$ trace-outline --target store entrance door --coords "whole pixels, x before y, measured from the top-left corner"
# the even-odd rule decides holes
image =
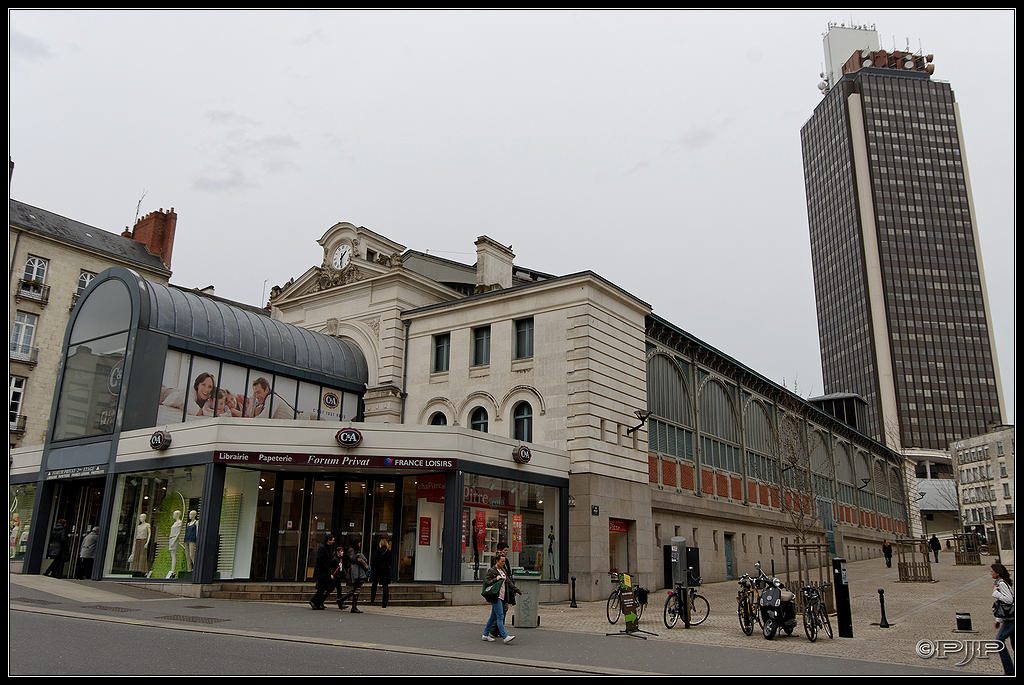
[[[104,478],[93,478],[60,482],[55,494],[55,504],[49,531],[53,531],[58,521],[65,521],[65,530],[68,535],[63,557],[52,562],[64,564],[59,576],[69,578],[92,577],[92,562],[80,559],[81,543],[90,529],[98,525],[104,485]]]
[[[392,481],[313,476],[283,477],[278,474],[273,502],[268,500],[265,506],[273,506],[276,523],[272,546],[268,558],[273,560],[272,579],[284,581],[313,581],[316,556],[328,533],[334,534],[337,546],[349,547],[357,537],[361,540],[360,550],[368,559],[382,536],[392,542],[397,519],[396,498],[397,484]]]

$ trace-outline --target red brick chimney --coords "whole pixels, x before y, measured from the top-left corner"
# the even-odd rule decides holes
[[[170,269],[177,216],[173,208],[166,212],[162,209],[150,213],[139,220],[132,230],[127,229],[122,233],[123,237],[129,238],[141,243],[154,255],[159,257],[168,269]]]

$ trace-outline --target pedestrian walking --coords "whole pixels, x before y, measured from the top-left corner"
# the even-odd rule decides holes
[[[1005,675],[1015,675],[1015,669],[1013,658],[1009,652],[1011,648],[1015,650],[1014,639],[1014,595],[1012,589],[1012,581],[1005,566],[998,562],[991,565],[991,574],[994,581],[994,587],[992,595],[995,599],[993,606],[993,612],[996,619],[997,639],[1002,645],[999,655],[1003,665]]]
[[[929,547],[932,551],[934,555],[935,563],[938,563],[939,559],[938,558],[941,545],[937,537],[934,534],[929,541]]]
[[[891,544],[888,540],[884,540],[882,545],[882,549],[886,564],[887,568],[891,568],[892,560],[892,553],[893,553]]]
[[[325,610],[325,601],[330,594],[337,586],[335,575],[338,565],[335,548],[335,536],[328,532],[317,552],[314,567],[314,580],[316,584],[316,592],[308,602],[313,610]]]
[[[504,570],[507,578],[513,586],[515,585],[513,568],[509,556],[509,544],[503,540],[498,542],[496,549],[496,554],[505,558]],[[503,602],[503,617],[507,618],[508,614],[508,608],[515,605],[515,593],[511,593],[511,596],[504,597]],[[496,627],[491,630],[490,635],[496,638],[501,636]]]
[[[496,638],[491,635],[492,628],[496,628],[499,636],[506,644],[511,642],[516,637],[507,633],[504,626],[504,613],[505,599],[520,591],[509,579],[505,569],[507,558],[501,555],[496,555],[493,568],[488,569],[485,577],[483,594],[486,600],[491,603],[491,612],[483,631],[482,640],[487,641],[495,641]]]
[[[50,539],[48,545],[47,556],[53,560],[43,575],[56,578],[64,578],[64,568],[65,562],[69,555],[69,536],[67,530],[65,519],[58,520],[51,533]]]
[[[363,613],[358,607],[358,601],[360,590],[366,579],[369,563],[361,552],[361,538],[357,536],[352,539],[350,546],[346,548],[343,559],[345,575],[347,579],[349,590],[347,594],[337,600],[339,609],[344,610],[346,600],[351,599],[351,613]]]
[[[371,605],[375,602],[378,585],[382,588],[382,608],[387,608],[389,601],[389,587],[392,571],[392,555],[390,542],[382,535],[372,556],[370,567],[372,583],[370,601]]]

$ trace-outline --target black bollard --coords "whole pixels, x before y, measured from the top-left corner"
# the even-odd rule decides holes
[[[576,577],[572,576],[571,579],[571,599],[570,608],[578,608],[576,602]]]
[[[884,593],[884,589],[878,589],[880,600],[881,614],[881,618],[879,626],[883,628],[889,628],[890,626],[887,621],[885,614]]]

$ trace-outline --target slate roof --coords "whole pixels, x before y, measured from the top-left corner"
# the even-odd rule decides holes
[[[152,255],[142,243],[62,216],[15,200],[9,199],[9,224],[15,227],[118,259],[137,267],[166,274],[170,277],[171,272],[158,256]]]

